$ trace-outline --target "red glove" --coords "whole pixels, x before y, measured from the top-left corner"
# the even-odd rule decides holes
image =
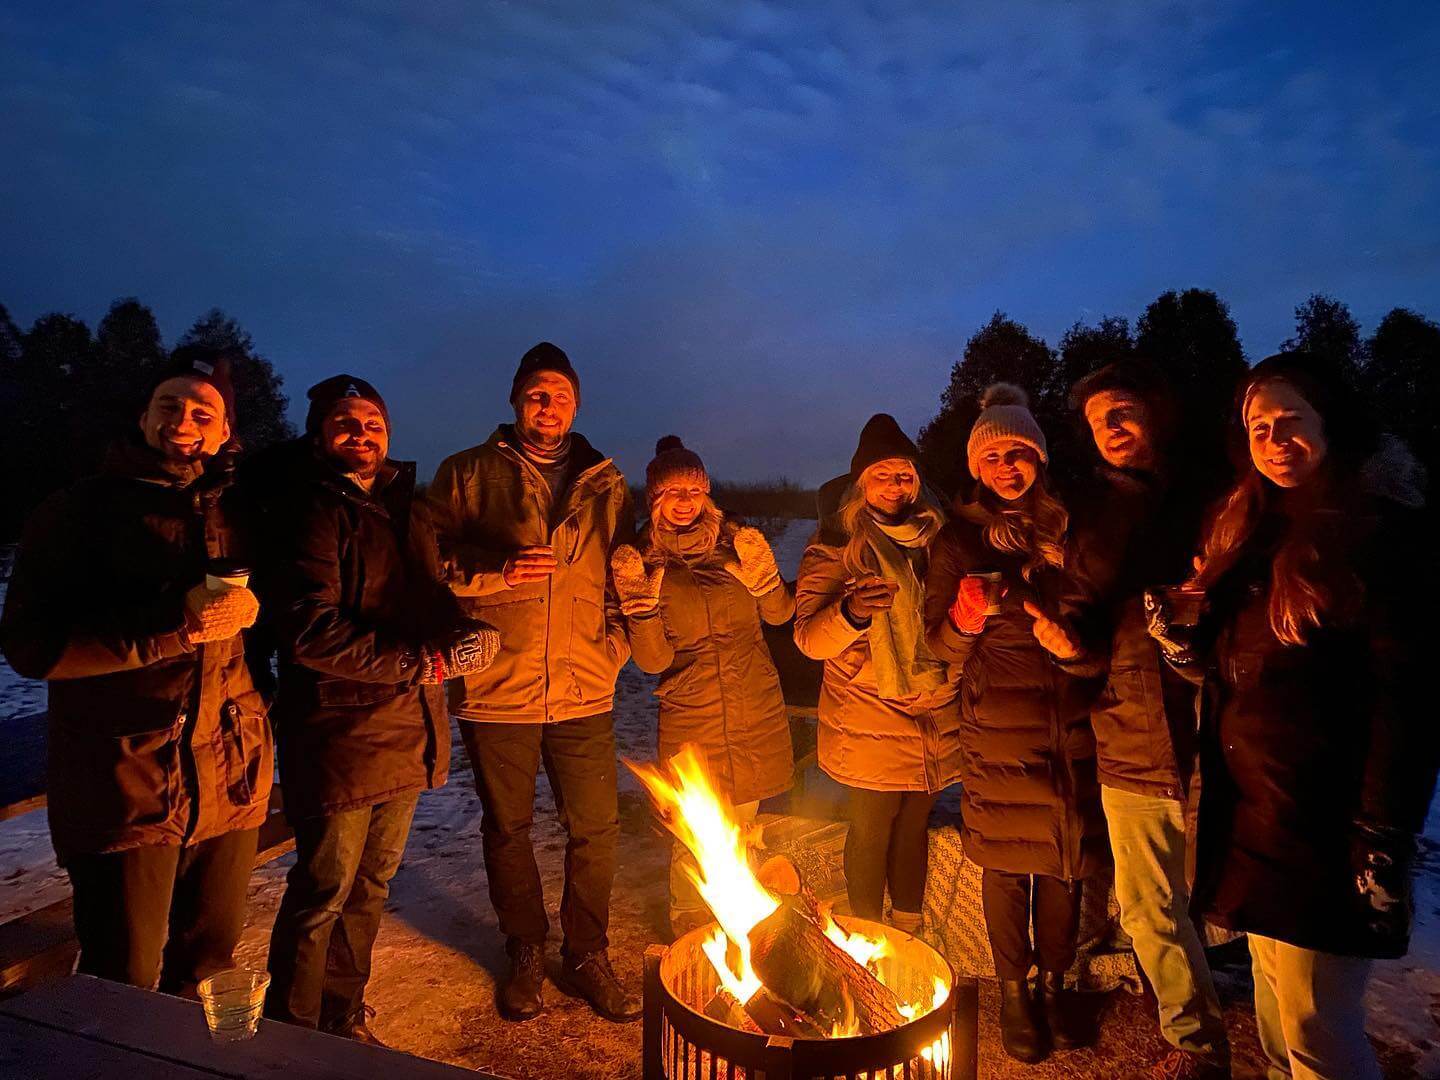
[[[956,629],[965,634],[976,635],[983,631],[987,617],[985,611],[988,606],[984,581],[980,577],[962,576],[958,583],[956,598],[949,610],[949,617]]]

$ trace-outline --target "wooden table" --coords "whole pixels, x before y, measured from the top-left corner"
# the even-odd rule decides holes
[[[216,1080],[349,1080],[366,1077],[381,1080],[453,1080],[495,1077],[264,1019],[252,1040],[221,1044],[211,1041],[199,1003],[76,974],[0,1003],[0,1077],[30,1080]]]

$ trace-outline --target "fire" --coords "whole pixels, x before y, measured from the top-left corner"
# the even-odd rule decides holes
[[[743,1005],[764,985],[749,966],[747,954],[741,956],[741,971],[736,971],[730,964],[727,953],[728,941],[725,931],[718,927],[702,945],[702,949],[714,968],[724,989]]]

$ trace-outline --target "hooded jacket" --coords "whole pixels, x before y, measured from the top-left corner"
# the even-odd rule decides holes
[[[1042,566],[1028,583],[1021,574],[1024,557],[994,550],[985,540],[973,505],[941,532],[932,548],[926,600],[927,636],[934,654],[950,663],[961,676],[959,777],[963,784],[963,843],[968,858],[985,868],[1007,872],[1041,874],[1069,880],[1090,876],[1104,863],[1108,850],[1095,766],[1095,741],[1088,716],[1094,685],[1056,662],[1032,635],[1033,620],[1022,608],[1026,600],[1066,617],[1071,588],[1061,572]],[[956,629],[947,615],[965,573],[999,571],[1007,590],[998,614],[989,616],[981,633],[969,636]]]
[[[788,623],[795,610],[793,586],[783,581],[763,597],[755,598],[725,566],[737,559],[733,546],[734,522],[727,521],[713,550],[699,559],[668,559],[661,587],[659,610],[652,616],[627,619],[634,662],[644,671],[659,675],[659,758],[667,761],[687,741],[702,748],[717,784],[737,804],[762,799],[790,789],[794,759],[788,717],[776,669],[765,642],[761,626]]]
[[[818,712],[818,760],[824,772],[843,784],[869,790],[939,792],[957,779],[959,770],[958,709],[959,669],[949,667],[945,683],[936,690],[921,692],[905,700],[886,700],[879,692],[865,628],[855,627],[840,607],[849,575],[842,560],[847,538],[840,525],[837,509],[847,483],[829,483],[821,490],[821,524],[804,552],[797,581],[795,641],[802,654],[823,663]]]
[[[571,481],[557,508],[543,476],[520,452],[511,425],[501,425],[486,443],[443,460],[427,495],[440,549],[444,577],[468,615],[495,627],[501,635],[500,654],[485,671],[452,684],[451,708],[461,720],[542,724],[599,715],[612,709],[615,679],[630,654],[624,624],[609,576],[609,556],[615,547],[634,538],[633,504],[621,472],[578,434],[571,434]],[[503,565],[520,547],[550,544],[559,565],[545,580],[508,587],[503,580]]]
[[[193,645],[185,634],[185,593],[204,579],[208,559],[246,556],[229,507],[232,470],[228,456],[211,459],[202,466],[173,464],[137,439],[122,440],[110,450],[102,472],[52,496],[32,514],[17,553],[0,628],[0,646],[18,674],[49,681],[47,801],[52,840],[62,865],[71,855],[110,852],[142,846],[196,843],[236,830],[258,827],[266,818],[273,771],[273,745],[264,706],[246,667],[242,637]]]
[[[297,461],[299,474],[287,506],[280,500],[285,528],[275,530],[267,547],[265,600],[279,647],[279,688],[273,710],[287,814],[296,817],[335,813],[376,804],[407,793],[443,785],[448,772],[451,730],[442,686],[419,684],[418,648],[454,631],[466,621],[449,589],[441,583],[437,551],[426,505],[415,497],[414,463],[387,461],[368,493],[315,455],[313,449]]]

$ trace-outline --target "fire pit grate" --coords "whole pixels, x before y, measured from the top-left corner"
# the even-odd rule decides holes
[[[876,975],[903,1000],[929,1000],[937,979],[952,989],[941,1004],[885,1032],[830,1038],[788,1038],[745,1030],[706,1015],[706,1006],[716,992],[717,976],[701,945],[715,930],[714,924],[689,932],[669,947],[653,946],[646,954],[644,996],[644,1080],[914,1080],[952,1080],[955,1043],[955,982],[945,958],[920,940],[885,925],[856,918],[836,919],[846,931],[886,939],[891,948],[876,964]]]

